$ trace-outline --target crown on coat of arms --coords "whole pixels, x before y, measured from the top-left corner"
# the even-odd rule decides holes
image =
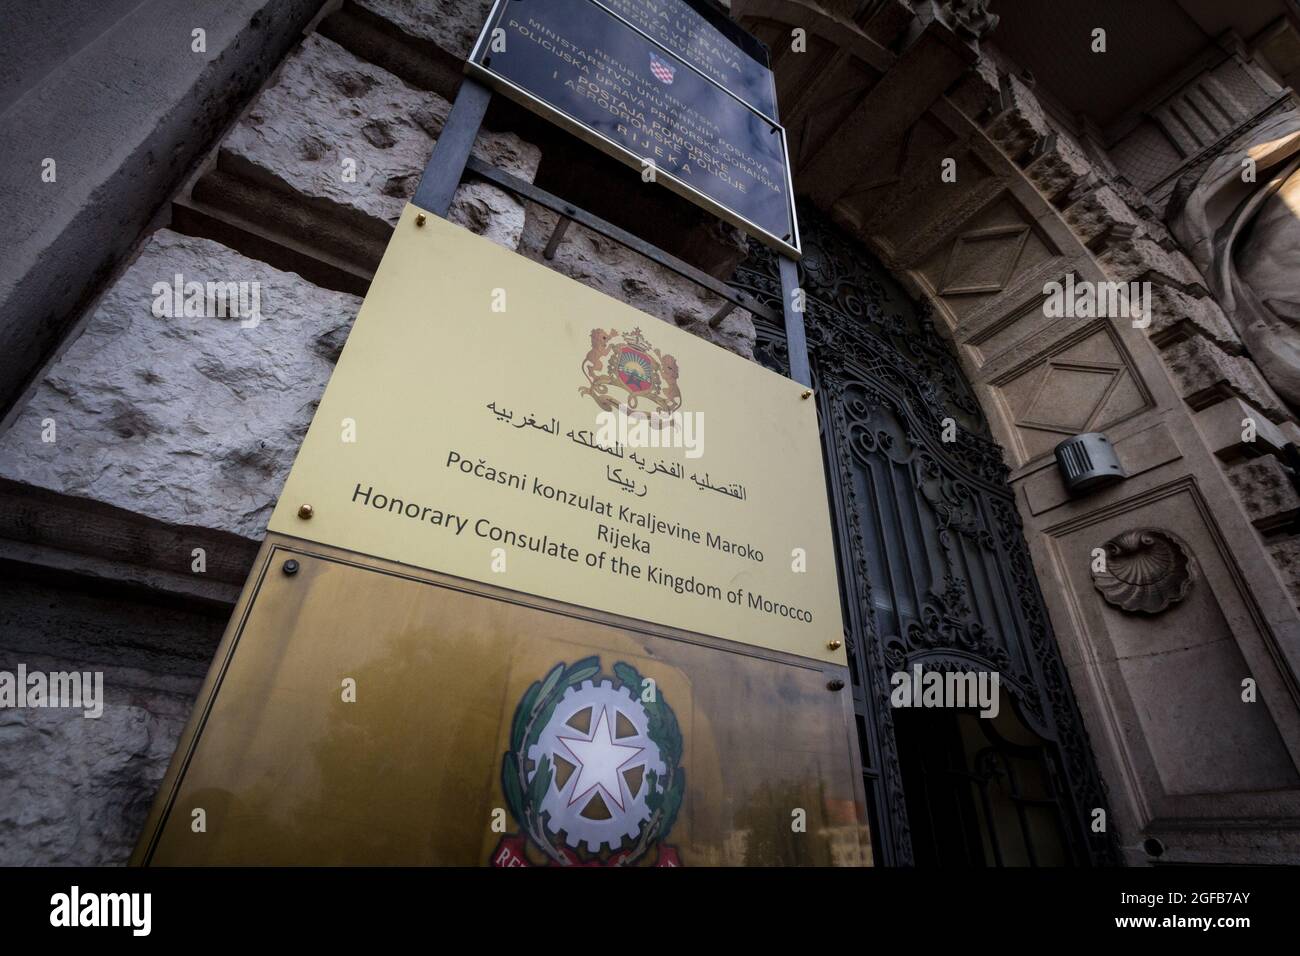
[[[642,351],[648,350],[651,346],[638,327],[623,336],[624,343],[632,348]]]

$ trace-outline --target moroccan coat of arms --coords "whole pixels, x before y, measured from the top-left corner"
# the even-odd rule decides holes
[[[591,397],[603,411],[612,412],[622,408],[629,412],[651,412],[663,416],[670,415],[681,407],[681,393],[678,383],[679,371],[676,358],[653,347],[638,327],[628,334],[597,328],[590,332],[591,348],[581,364],[589,385],[579,387],[579,394]]]

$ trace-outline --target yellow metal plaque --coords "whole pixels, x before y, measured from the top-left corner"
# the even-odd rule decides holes
[[[534,595],[826,662],[843,664],[841,613],[815,407],[799,385],[433,216],[406,207],[271,519],[274,531]]]
[[[609,616],[272,533],[264,544],[141,836],[133,862],[156,865],[307,864],[405,864],[527,866],[863,865],[872,862],[850,693],[827,689],[842,667]]]

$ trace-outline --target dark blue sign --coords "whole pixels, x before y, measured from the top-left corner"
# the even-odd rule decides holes
[[[732,21],[714,10],[706,0],[596,0],[601,4],[687,62],[775,122],[778,118],[774,84],[766,48]]]
[[[778,247],[797,248],[783,129],[697,69],[593,0],[499,0],[471,57],[471,66],[481,68],[484,79],[508,96],[566,126],[612,154],[643,170],[652,161],[654,178]],[[626,0],[648,5],[651,0]]]

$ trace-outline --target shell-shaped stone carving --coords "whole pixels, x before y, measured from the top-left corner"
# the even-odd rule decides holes
[[[1092,573],[1094,584],[1107,602],[1127,612],[1157,614],[1185,598],[1193,582],[1192,560],[1182,542],[1170,532],[1154,528],[1140,528],[1126,531],[1104,543],[1106,571]]]

